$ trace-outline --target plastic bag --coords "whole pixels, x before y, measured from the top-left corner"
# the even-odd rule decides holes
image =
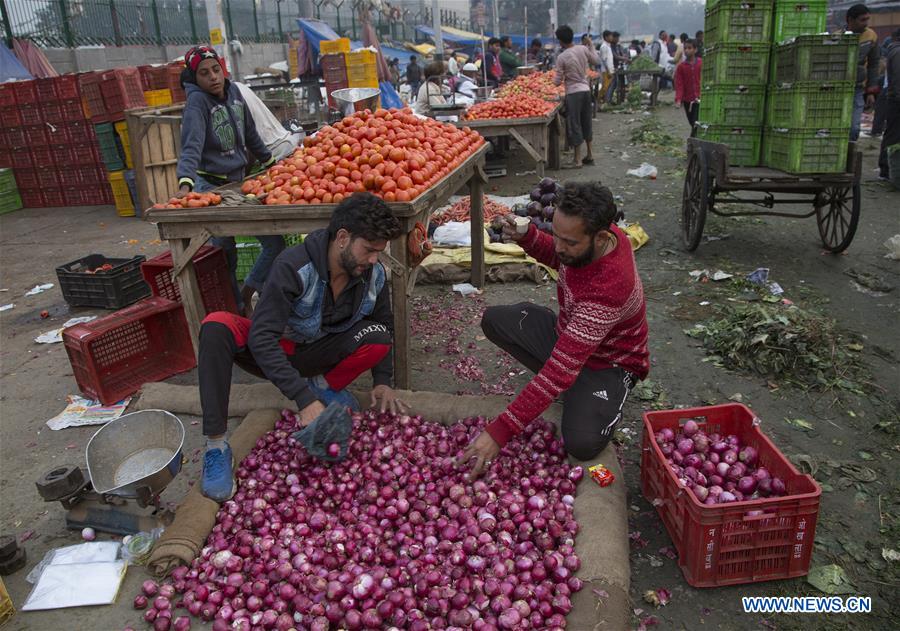
[[[645,162],[641,164],[639,168],[627,170],[627,174],[641,178],[647,178],[655,180],[657,178],[658,172],[657,167]]]
[[[161,536],[165,528],[159,527],[150,532],[142,531],[125,537],[122,542],[122,558],[134,565],[143,565],[148,559],[155,543]]]
[[[433,236],[433,242],[448,245],[471,246],[471,222],[456,222],[450,221],[436,229]]]
[[[41,562],[32,569],[26,577],[27,582],[34,584],[39,580],[44,570],[51,565],[62,565],[84,563],[95,563],[116,561],[121,543],[114,541],[94,541],[50,550],[45,555]]]
[[[309,425],[291,435],[301,443],[312,456],[326,461],[335,462],[345,459],[348,450],[349,440],[352,429],[352,420],[346,408],[337,402],[333,402]],[[328,455],[328,447],[335,442],[341,447],[337,457]]]

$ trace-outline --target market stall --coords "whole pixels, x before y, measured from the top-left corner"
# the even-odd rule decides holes
[[[536,163],[538,176],[543,176],[545,167],[555,170],[560,168],[560,140],[564,123],[560,115],[561,103],[556,103],[546,115],[538,117],[522,118],[491,118],[471,120],[467,119],[453,123],[460,127],[470,127],[486,138],[511,137],[527,152]]]
[[[238,206],[221,205],[203,208],[175,209],[149,209],[146,214],[148,220],[157,224],[161,238],[169,241],[175,262],[173,273],[179,286],[193,342],[196,349],[201,321],[206,316],[192,258],[211,237],[274,234],[306,233],[327,226],[334,208],[334,204],[279,205],[245,204]],[[390,253],[382,254],[382,262],[390,269],[394,320],[394,346],[395,378],[398,388],[408,388],[410,379],[408,297],[412,291],[416,276],[415,265],[410,256],[407,235],[413,232],[417,223],[426,224],[432,209],[442,205],[463,186],[468,185],[472,200],[473,226],[482,226],[482,192],[486,177],[483,170],[488,146],[483,143],[457,167],[411,202],[395,202],[389,204],[403,227],[403,235],[390,243]],[[473,257],[471,279],[473,285],[480,287],[484,284],[483,229],[472,229],[473,250],[483,254]]]

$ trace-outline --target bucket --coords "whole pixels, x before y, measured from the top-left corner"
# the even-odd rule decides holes
[[[332,91],[331,95],[344,116],[349,116],[358,111],[362,111],[367,109],[374,110],[378,107],[380,94],[380,90],[376,88],[349,88]]]

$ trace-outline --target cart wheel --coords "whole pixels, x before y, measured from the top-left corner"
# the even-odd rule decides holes
[[[690,155],[684,184],[682,206],[682,230],[684,243],[688,251],[694,251],[698,246],[701,239],[708,209],[709,195],[709,175],[706,154],[701,150],[697,150]]]
[[[817,195],[815,203],[817,222],[821,238],[826,249],[834,253],[840,253],[849,246],[856,232],[860,213],[860,186],[857,184],[847,188],[831,187],[827,188]]]

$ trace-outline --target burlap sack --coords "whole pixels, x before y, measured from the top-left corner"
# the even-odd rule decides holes
[[[176,511],[175,519],[155,545],[148,562],[148,567],[151,573],[159,577],[167,576],[175,567],[188,564],[198,555],[214,525],[219,506],[216,502],[203,496],[200,491],[200,484],[195,484]],[[243,460],[250,452],[259,438],[273,429],[277,420],[280,416],[280,409],[262,409],[249,413],[228,439],[236,462]]]

